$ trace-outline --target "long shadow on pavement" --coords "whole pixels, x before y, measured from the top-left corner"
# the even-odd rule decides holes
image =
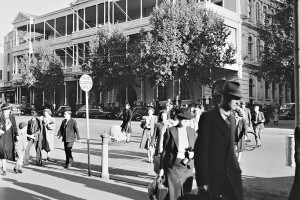
[[[84,199],[73,196],[66,194],[60,192],[60,191],[53,189],[45,187],[38,185],[28,183],[24,183],[16,181],[17,180],[7,178],[3,178],[4,181],[11,182],[15,185],[20,187],[25,188],[38,193],[42,194],[51,198],[67,200],[84,200]],[[21,196],[20,198],[14,198],[16,199],[10,198],[14,200],[21,199],[25,199]],[[32,195],[30,200],[35,198],[32,198],[32,196],[34,195]],[[48,199],[46,198],[41,198],[44,199]],[[6,197],[5,200],[7,200]]]
[[[47,170],[43,170],[36,168],[35,168],[31,170],[33,170],[37,172],[42,173],[70,181],[70,182],[74,182],[78,183],[83,184],[87,187],[90,188],[107,192],[125,197],[135,200],[140,200],[147,196],[148,195],[144,192],[137,190],[133,189],[133,188],[111,183],[106,182],[98,180],[75,175],[71,174],[62,173],[54,171]],[[63,199],[65,200],[65,198],[57,198],[59,199]],[[76,200],[76,198],[73,199]]]
[[[144,153],[132,151],[128,151],[121,149],[119,150],[109,150],[109,158],[118,159],[138,160],[143,159],[147,160],[147,154],[146,152]],[[101,157],[102,155],[102,150],[100,149],[90,148],[90,155],[93,155]],[[87,149],[85,148],[81,149],[77,149],[73,148],[72,151],[74,153],[78,153],[87,154]],[[62,148],[55,148],[62,151],[64,151],[64,149]]]
[[[29,193],[19,190],[13,188],[9,188],[3,187],[1,188],[0,189],[0,199],[3,200],[31,200],[35,199],[44,200],[49,200],[51,199],[47,198],[37,195]]]
[[[124,169],[125,168],[117,168],[109,167],[109,171],[110,177],[111,179],[118,180],[124,182],[132,183],[147,186],[155,177],[155,176],[141,170],[140,171]],[[65,160],[55,159],[51,159],[54,161],[52,162],[47,162],[49,163],[44,162],[43,165],[47,168],[53,169],[57,169],[59,168],[53,166],[53,165],[61,167],[63,172],[69,172],[78,174],[82,175],[86,175],[87,173],[88,165],[87,163],[79,162],[78,161],[74,162],[71,169],[65,169],[63,168]],[[101,171],[101,165],[90,164],[90,168],[92,172],[93,175],[96,176],[100,177]],[[34,170],[33,168],[29,167],[30,168]]]
[[[287,200],[291,189],[294,178],[295,177],[283,177],[269,178],[255,177],[243,176],[243,180],[244,192],[245,200]]]

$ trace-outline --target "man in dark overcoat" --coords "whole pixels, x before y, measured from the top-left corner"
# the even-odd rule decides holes
[[[237,158],[234,147],[235,134],[236,126],[235,117],[233,113],[237,106],[238,100],[242,98],[239,82],[233,81],[227,81],[224,85],[221,96],[221,102],[211,110],[202,114],[199,122],[198,137],[195,144],[194,155],[195,153],[195,160],[196,180],[200,191],[208,191],[217,196],[221,196],[225,199],[232,200],[243,200],[241,170]]]
[[[123,110],[123,122],[121,126],[121,132],[126,133],[127,138],[126,141],[127,142],[131,141],[130,140],[130,132],[129,130],[131,127],[130,128],[132,116],[133,112],[130,109],[130,105],[129,103],[125,103],[125,108]]]
[[[31,147],[34,145],[36,152],[36,164],[41,166],[42,164],[42,142],[43,138],[42,129],[42,123],[40,119],[36,116],[38,115],[36,110],[34,109],[32,109],[31,114],[32,114],[32,118],[28,121],[27,130],[27,134],[32,137],[27,137],[28,141],[28,144],[25,151],[24,162],[24,166],[29,165],[30,151]]]
[[[59,138],[62,137],[62,141],[64,142],[64,148],[66,156],[66,163],[65,168],[69,168],[72,166],[73,160],[72,151],[73,145],[75,141],[80,142],[81,142],[80,139],[79,131],[77,127],[77,122],[73,119],[71,117],[71,111],[68,110],[64,112],[64,116],[65,118],[62,122],[59,130],[57,135],[58,135]]]

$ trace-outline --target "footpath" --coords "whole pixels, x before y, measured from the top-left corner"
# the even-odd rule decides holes
[[[153,170],[153,164],[147,162],[147,153],[145,149],[140,149],[139,144],[141,137],[140,133],[132,134],[130,143],[109,146],[109,166],[110,180],[100,179],[101,165],[101,140],[90,139],[91,170],[91,177],[88,176],[87,147],[86,141],[84,138],[81,143],[75,143],[73,151],[74,163],[71,169],[63,169],[65,157],[63,146],[61,142],[56,139],[55,144],[56,148],[53,152],[52,156],[54,159],[50,162],[44,162],[44,167],[39,167],[34,164],[24,168],[24,174],[14,174],[12,170],[13,168],[13,163],[9,163],[7,176],[3,177],[0,171],[0,200],[24,200],[39,199],[80,200],[84,199],[89,200],[99,199],[120,200],[126,199],[141,200],[148,200],[147,187],[155,177]],[[293,133],[293,129],[281,128],[270,126],[264,130],[262,137],[262,147],[258,148],[254,146],[254,137],[250,134],[251,141],[247,146],[247,151],[243,152],[241,163],[241,167],[243,172],[243,183],[245,200],[287,200],[293,182],[294,168],[285,166],[285,139],[287,135]],[[137,132],[138,128],[133,128],[133,132]],[[35,156],[34,150],[32,149],[31,155]]]

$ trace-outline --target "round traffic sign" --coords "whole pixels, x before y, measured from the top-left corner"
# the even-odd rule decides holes
[[[82,75],[79,81],[80,86],[82,90],[86,92],[90,90],[92,88],[93,84],[93,83],[92,79],[89,75],[86,74]]]

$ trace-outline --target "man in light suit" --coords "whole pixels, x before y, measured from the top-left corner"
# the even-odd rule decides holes
[[[241,172],[235,151],[233,142],[235,141],[236,122],[233,112],[237,107],[237,101],[242,98],[239,82],[233,81],[226,81],[221,92],[221,102],[213,108],[213,109],[203,113],[200,118],[199,124],[198,135],[195,145],[194,153],[196,176],[196,181],[200,192],[210,192],[216,196],[221,197],[224,199],[233,200],[243,200]]]
[[[252,121],[254,133],[256,142],[256,146],[259,147],[261,146],[261,135],[263,128],[264,130],[264,126],[265,118],[263,112],[260,112],[259,109],[259,105],[256,104],[254,107],[254,113],[253,111]]]
[[[75,141],[80,142],[81,142],[80,139],[79,132],[77,126],[77,124],[75,120],[71,118],[71,111],[65,111],[64,114],[65,119],[63,120],[59,130],[58,134],[57,134],[59,138],[62,137],[62,141],[64,142],[64,146],[66,157],[66,163],[65,168],[69,168],[71,167],[73,162],[72,149],[73,145]]]

